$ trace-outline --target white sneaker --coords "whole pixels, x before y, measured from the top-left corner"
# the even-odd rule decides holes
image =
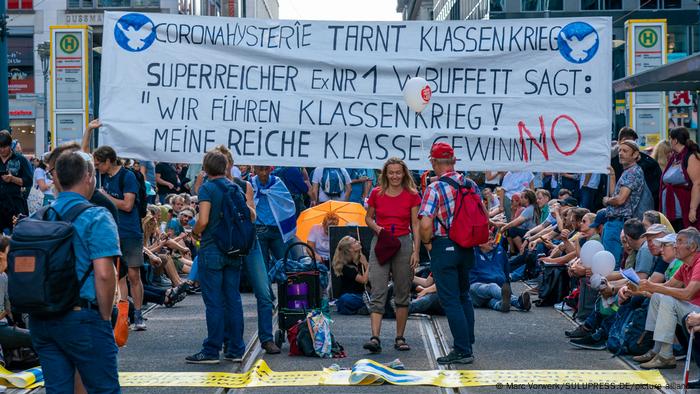
[[[145,323],[143,319],[136,319],[135,323],[134,324],[134,331],[145,331],[147,328]]]
[[[564,311],[566,312],[573,311],[573,308],[568,305],[564,302],[560,302],[560,303],[554,305],[554,308],[557,310]]]

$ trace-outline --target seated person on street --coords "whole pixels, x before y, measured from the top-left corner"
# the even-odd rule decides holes
[[[503,212],[503,208],[502,207],[499,199],[497,195],[493,193],[491,189],[487,187],[482,189],[482,196],[486,206],[489,212],[489,217],[493,218]]]
[[[365,286],[368,281],[368,262],[362,251],[362,246],[360,241],[350,236],[345,236],[339,242],[336,248],[332,264],[334,273],[340,278],[341,282],[340,296],[337,300],[336,305],[339,314],[349,315],[358,314],[369,314],[363,295],[365,291]]]
[[[537,198],[534,191],[527,189],[520,193],[520,204],[522,209],[518,215],[514,215],[514,219],[507,223],[497,224],[501,229],[504,234],[507,232],[512,251],[520,251],[524,235],[530,230],[539,224],[541,217],[541,209],[537,203]],[[513,201],[517,200],[513,197]]]
[[[166,231],[169,237],[176,237],[181,235],[187,228],[191,229],[191,222],[195,216],[194,211],[188,207],[189,208],[183,208],[178,214],[177,218],[174,218],[167,224]]]
[[[329,244],[330,240],[329,229],[330,226],[338,226],[340,218],[335,212],[328,212],[325,216],[322,223],[313,225],[309,233],[307,241],[308,245],[313,249],[317,262],[327,264],[330,259],[330,248]]]
[[[580,242],[581,238],[581,232],[584,216],[590,212],[584,208],[572,208],[566,212],[565,229],[561,231],[557,239],[561,242],[552,249],[549,256],[539,259],[546,264],[554,264],[565,265],[572,262],[577,257],[578,251],[576,244]]]
[[[530,310],[531,306],[530,296],[528,292],[524,292],[518,297],[510,293],[510,283],[506,281],[508,264],[507,254],[500,245],[495,244],[492,236],[488,242],[474,249],[475,257],[475,263],[469,274],[470,286],[470,293],[474,307],[486,307],[503,312],[509,312],[511,304],[519,310],[526,311]]]
[[[415,296],[411,301],[409,305],[409,314],[444,315],[444,310],[440,304],[435,283],[431,273],[426,277],[415,275],[413,282],[415,286]]]
[[[10,238],[0,234],[0,297],[2,297],[0,300],[0,344],[2,350],[9,350],[27,347],[33,347],[29,330],[17,327],[9,324],[8,317],[12,319],[8,291],[8,278],[5,272],[7,268],[7,256],[9,249]]]
[[[608,310],[599,309],[600,302],[596,302],[596,310],[589,315],[585,322],[572,331],[566,331],[565,335],[571,339],[570,344],[576,347],[593,350],[604,350],[609,328],[614,318],[614,313],[607,314]],[[633,268],[637,275],[644,281],[651,276],[654,266],[654,260],[648,248],[644,228],[640,220],[630,219],[625,222],[621,238],[626,245],[632,250],[637,250]],[[601,296],[606,298],[613,297],[627,282],[619,272],[614,271],[606,276],[607,286],[600,291]],[[614,304],[611,309],[616,310],[618,305]]]
[[[633,357],[635,361],[640,362],[640,368],[648,369],[675,368],[676,362],[672,351],[677,323],[683,325],[683,318],[691,312],[700,312],[700,248],[700,232],[694,228],[687,228],[679,232],[676,239],[675,249],[676,257],[684,263],[669,281],[662,284],[654,283],[647,280],[641,280],[638,290],[652,293],[645,329],[652,332],[655,344],[653,349],[641,356]]]
[[[662,233],[647,236],[651,253],[656,257],[656,261],[654,271],[649,279],[650,282],[662,284],[672,279],[675,274],[684,262],[675,258],[675,245],[677,234],[673,233]],[[653,295],[648,292],[636,290],[628,285],[624,285],[618,292],[618,302],[621,306],[630,304],[634,307],[642,306],[648,300]],[[666,231],[670,231],[665,226],[660,225]],[[656,230],[652,226],[649,231]]]

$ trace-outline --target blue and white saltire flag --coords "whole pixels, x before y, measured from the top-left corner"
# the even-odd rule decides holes
[[[254,198],[256,206],[258,206],[260,194],[267,196],[270,208],[276,221],[284,242],[287,242],[295,236],[296,232],[296,207],[291,195],[284,183],[276,176],[271,175],[268,184],[264,186],[261,185],[257,177],[253,177],[253,185],[255,189],[255,194]]]

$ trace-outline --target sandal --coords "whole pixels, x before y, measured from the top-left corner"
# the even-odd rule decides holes
[[[363,348],[369,351],[371,352],[369,353],[376,354],[381,353],[382,348],[381,347],[381,343],[379,337],[375,336],[372,336],[368,342],[363,345]]]
[[[394,346],[395,350],[402,351],[408,351],[411,349],[409,345],[406,342],[405,338],[403,336],[399,336],[395,338],[395,342]]]

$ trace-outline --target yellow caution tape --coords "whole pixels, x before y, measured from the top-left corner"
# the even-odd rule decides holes
[[[0,366],[0,383],[7,383],[4,385],[12,386],[18,388],[34,388],[43,385],[43,374],[40,366],[19,372],[14,373]]]
[[[659,371],[607,370],[443,370],[420,371],[394,370],[372,360],[364,359],[355,363],[352,370],[337,370],[276,372],[271,370],[264,360],[258,360],[252,369],[241,374],[217,372],[204,373],[198,372],[120,372],[120,382],[123,387],[206,387],[229,388],[262,387],[278,386],[375,385],[386,383],[411,386],[425,385],[451,388],[460,387],[491,386],[511,388],[535,388],[539,386],[570,388],[660,388],[667,384]]]

